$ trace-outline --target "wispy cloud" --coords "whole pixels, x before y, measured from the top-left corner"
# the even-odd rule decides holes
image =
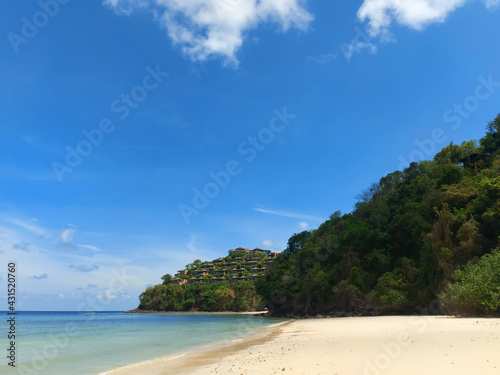
[[[316,62],[320,64],[326,64],[336,59],[336,55],[332,53],[327,53],[329,54],[324,54],[317,56],[309,56],[308,58],[311,60]]]
[[[96,246],[91,245],[79,244],[76,246],[83,248],[91,250],[98,252],[102,250]]]
[[[495,9],[500,6],[500,0],[482,0],[482,1],[488,9]]]
[[[31,279],[35,279],[39,280],[46,279],[48,278],[48,274],[44,273],[46,274],[43,274],[39,276],[32,276]]]
[[[347,47],[345,51],[344,50],[344,55],[347,60],[351,60],[354,55],[360,54],[363,50],[368,49],[373,53],[377,53],[377,49],[376,45],[370,42],[365,42],[361,41],[353,40]]]
[[[104,0],[104,3],[122,14],[130,14],[135,8],[148,8],[157,15],[157,19],[166,30],[173,43],[181,46],[184,53],[195,61],[202,61],[212,56],[223,57],[226,63],[237,65],[236,53],[243,44],[245,33],[263,23],[270,21],[278,25],[285,31],[292,27],[303,30],[307,29],[314,17],[302,6],[303,0],[262,0],[258,2],[253,0],[109,0]]]
[[[79,272],[87,273],[85,272],[91,272],[99,269],[99,266],[95,264],[93,265],[86,265],[84,264],[78,265],[71,264],[67,266],[70,268]]]
[[[307,222],[300,222],[299,225],[302,230],[304,230],[308,229],[309,225]]]
[[[34,225],[32,220],[29,221],[31,222],[26,222],[21,220],[15,219],[9,219],[10,223],[27,230],[32,233],[42,237],[49,237],[49,235],[47,231],[43,229],[36,225]]]
[[[280,216],[300,219],[321,222],[325,220],[321,218],[316,216],[298,213],[291,212],[289,211],[275,210],[264,208],[254,208],[254,210],[258,212],[270,214]]]
[[[31,244],[29,243],[24,242],[20,242],[13,245],[13,249],[21,250],[22,251],[27,252],[31,251]]]

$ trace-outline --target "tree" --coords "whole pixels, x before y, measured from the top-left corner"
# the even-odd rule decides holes
[[[160,278],[163,280],[163,285],[168,285],[173,279],[172,275],[168,274],[166,274]]]
[[[299,252],[304,244],[309,238],[312,232],[308,231],[302,231],[304,232],[297,233],[292,236],[288,241],[288,245],[286,249],[285,249],[283,253],[285,257],[286,258],[291,257],[290,256]]]
[[[479,141],[482,147],[482,151],[486,153],[492,153],[500,149],[500,113],[496,119],[488,124],[487,129],[487,134]]]

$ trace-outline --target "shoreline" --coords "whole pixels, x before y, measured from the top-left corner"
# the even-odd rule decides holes
[[[193,348],[183,352],[173,353],[169,355],[123,366],[113,369],[98,373],[97,375],[135,375],[139,374],[158,375],[170,375],[182,373],[216,360],[222,355],[240,351],[244,348],[262,343],[268,341],[272,337],[278,335],[282,326],[292,323],[292,321],[287,320],[257,330],[244,339],[237,339],[228,344],[225,339],[214,344],[207,344]],[[245,315],[251,313],[241,313]]]
[[[229,314],[252,315],[256,315],[263,316],[263,314],[267,314],[268,310],[256,311],[239,312],[223,311],[209,312],[211,311],[165,311],[143,310],[139,310],[135,309],[133,310],[124,311],[123,313],[130,314]]]
[[[193,350],[179,358],[168,360],[164,358],[151,361],[121,371],[109,372],[109,375],[193,375],[229,374],[244,375],[264,374],[321,375],[341,374],[346,375],[421,375],[438,373],[460,375],[479,373],[483,375],[497,375],[500,371],[500,358],[497,351],[500,346],[500,318],[455,318],[447,316],[416,316],[357,317],[330,319],[291,320],[257,331],[253,337],[229,345],[207,348],[203,351]]]

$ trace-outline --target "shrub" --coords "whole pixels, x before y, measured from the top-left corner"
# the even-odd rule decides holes
[[[409,305],[408,296],[408,283],[405,277],[404,278],[399,269],[383,274],[378,280],[377,284],[372,294],[373,297],[376,302],[378,308],[384,311],[395,311],[403,309]]]
[[[449,284],[446,290],[441,296],[441,300],[445,308],[449,313],[461,316],[500,316],[500,248],[491,253],[483,256],[475,265],[471,263],[455,271],[454,275],[455,283]]]

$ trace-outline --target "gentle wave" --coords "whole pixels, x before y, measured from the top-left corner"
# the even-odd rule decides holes
[[[99,373],[98,375],[109,375],[119,371],[135,368],[161,361],[166,362],[184,357],[190,352],[186,352],[178,355],[162,357],[150,360],[143,361],[136,363],[127,365],[107,371]]]

